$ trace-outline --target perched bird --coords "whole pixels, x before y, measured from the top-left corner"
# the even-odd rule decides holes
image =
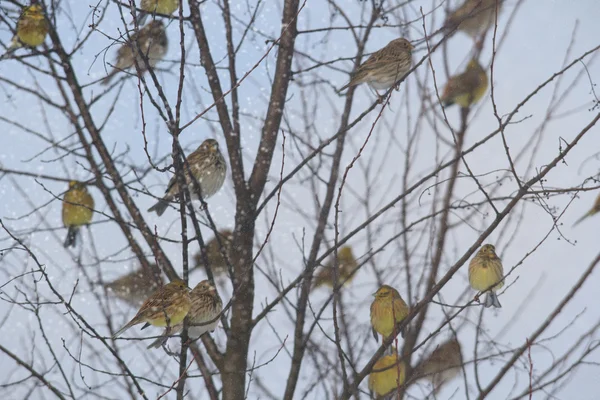
[[[359,66],[349,82],[338,91],[341,91],[349,87],[358,85],[362,83],[368,83],[374,90],[385,90],[393,86],[402,79],[411,68],[412,60],[412,49],[414,48],[409,41],[403,38],[399,38],[391,41],[388,45],[372,54],[364,63]]]
[[[138,13],[138,24],[143,25],[146,19],[149,14],[157,14],[170,15],[179,8],[179,0],[141,0],[141,6],[140,8],[145,11]]]
[[[84,183],[77,181],[70,181],[68,190],[65,194],[63,201],[62,214],[62,219],[64,226],[68,228],[67,236],[64,242],[64,248],[76,246],[76,240],[81,226],[87,225],[91,222],[93,215],[94,201],[92,197],[89,193]]]
[[[221,252],[221,247],[216,237],[215,237],[206,244],[206,250],[208,261],[212,270],[215,275],[222,275],[226,274],[227,268],[227,263]],[[220,230],[218,233],[224,251],[227,256],[229,256],[233,234],[231,230]],[[204,266],[204,262],[200,251],[195,256],[195,264],[198,268]]]
[[[44,14],[42,6],[39,4],[35,4],[24,8],[17,22],[16,34],[13,38],[11,44],[7,50],[9,52],[22,46],[37,47],[43,43],[49,31],[49,26]]]
[[[358,264],[350,246],[344,246],[339,249],[337,257],[338,259],[339,272],[338,273],[338,282],[348,284],[353,278],[352,272],[357,268]],[[313,285],[311,289],[312,290],[324,285],[329,287],[333,287],[334,272],[333,269],[333,258],[316,274]]]
[[[484,291],[492,287],[487,293],[486,299],[484,304],[486,308],[492,306],[498,308],[502,307],[495,292],[504,286],[503,277],[503,267],[500,258],[496,255],[494,246],[490,244],[482,245],[482,247],[470,262],[469,267],[469,281],[472,288],[478,291]]]
[[[163,284],[162,279],[155,276],[152,270],[142,267],[111,282],[102,284],[106,289],[116,297],[126,302],[135,307],[140,307],[147,298],[157,289]]]
[[[140,52],[147,58],[148,65],[152,68],[166,55],[168,48],[168,40],[164,25],[162,21],[152,21],[137,32],[132,34],[129,39],[118,49],[116,60],[113,70],[102,80],[102,85],[107,85],[118,72],[134,67],[135,68],[136,63],[142,73],[148,69]]]
[[[600,195],[598,195],[592,208],[584,215],[573,224],[573,226],[575,226],[588,217],[592,216],[599,212],[600,212]]]
[[[462,107],[467,108],[481,99],[486,92],[488,87],[488,79],[485,71],[475,58],[469,61],[465,71],[458,75],[451,77],[445,86],[443,94],[441,97],[442,104],[447,107],[456,103]]]
[[[371,305],[370,312],[371,321],[373,336],[378,340],[377,333],[382,334],[382,341],[391,335],[397,333],[397,325],[405,319],[409,312],[409,308],[397,290],[387,285],[382,285],[374,295],[375,298]],[[400,332],[404,338],[404,330]]]
[[[403,385],[405,381],[405,366],[403,361],[399,358],[397,353],[394,354],[383,356],[374,365],[368,379],[368,388],[376,394],[377,398],[381,398]]]
[[[187,316],[188,324],[188,335],[190,339],[195,340],[207,332],[213,332],[217,326],[219,321],[218,317],[222,310],[222,301],[215,288],[208,280],[203,280],[194,287],[190,294],[191,306]],[[148,348],[159,348],[167,341],[170,335],[178,334],[183,328],[183,323],[179,323],[170,329],[166,329],[163,335],[148,346]]]
[[[200,184],[202,198],[206,199],[217,193],[222,186],[225,180],[227,168],[225,160],[219,149],[218,141],[211,139],[207,139],[192,153],[186,158],[186,164],[182,166],[184,171],[185,181],[189,189],[192,199],[198,199],[196,188],[192,180],[192,176]],[[159,217],[163,214],[171,201],[178,198],[179,194],[178,177],[176,175],[171,178],[164,196],[153,206],[148,209],[149,212],[156,211]],[[189,171],[191,171],[191,177]]]
[[[135,317],[113,335],[113,338],[116,338],[128,329],[137,324],[144,323],[143,329],[151,325],[171,328],[183,321],[190,309],[191,304],[189,290],[184,281],[180,280],[174,280],[153,292],[142,305]]]
[[[464,32],[473,38],[476,39],[494,25],[496,18],[496,11],[500,14],[502,0],[465,0],[461,6],[448,15],[443,28],[447,33],[457,30]]]
[[[456,338],[453,338],[438,347],[415,368],[413,374],[416,379],[425,378],[431,381],[433,387],[436,394],[440,391],[442,385],[450,381],[459,375],[463,362],[460,344]]]

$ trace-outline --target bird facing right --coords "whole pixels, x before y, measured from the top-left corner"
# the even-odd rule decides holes
[[[69,188],[64,197],[62,209],[62,219],[64,226],[68,228],[67,236],[64,242],[64,248],[75,247],[80,227],[89,224],[93,218],[94,201],[85,184],[78,181],[69,181]]]
[[[481,248],[470,262],[469,267],[469,281],[472,288],[478,291],[484,291],[492,287],[487,293],[484,305],[486,308],[493,306],[497,308],[502,307],[495,292],[503,287],[503,267],[500,258],[496,255],[494,246],[490,244],[484,244]]]
[[[444,24],[444,31],[449,32],[456,30],[463,31],[474,39],[476,39],[494,25],[496,18],[496,11],[500,14],[502,0],[465,0],[463,4],[451,13],[447,18]]]
[[[359,66],[349,82],[338,91],[341,91],[349,87],[358,85],[362,83],[368,83],[374,90],[386,90],[397,84],[407,74],[411,67],[412,61],[412,53],[413,47],[409,41],[403,38],[399,38],[392,41],[383,48],[373,53],[364,63]]]
[[[136,63],[142,73],[148,70],[146,63],[143,58],[139,53],[141,52],[147,59],[149,67],[154,68],[159,61],[166,55],[168,48],[168,39],[163,22],[157,20],[151,22],[142,28],[136,33],[131,34],[130,39],[125,42],[118,50],[115,64],[113,69],[102,81],[103,86],[109,84],[113,77],[121,71],[135,67]]]
[[[488,80],[486,72],[476,59],[469,60],[469,62],[465,71],[458,75],[451,77],[446,84],[441,100],[446,107],[456,103],[462,107],[467,108],[481,99],[487,90],[488,84]]]
[[[437,394],[443,385],[458,376],[460,373],[463,362],[460,344],[456,338],[452,338],[451,340],[447,341],[440,345],[414,369],[413,375],[416,379],[425,378],[431,381],[435,393]]]
[[[368,379],[368,386],[370,390],[374,392],[377,398],[382,398],[394,390],[402,386],[405,381],[405,366],[403,361],[399,359],[398,355],[395,351],[394,354],[381,357],[374,365]]]
[[[370,313],[373,337],[378,340],[377,333],[382,334],[382,342],[387,337],[397,333],[397,324],[401,323],[408,314],[410,309],[402,298],[397,290],[387,285],[382,285],[374,295],[375,298],[371,305]],[[400,332],[404,338],[404,329]]]
[[[574,226],[578,224],[585,219],[596,214],[596,213],[600,212],[600,195],[598,195],[592,208],[584,215],[576,221],[573,225]]]
[[[198,199],[196,188],[193,182],[192,176],[199,184],[202,198],[206,199],[217,193],[224,183],[226,176],[227,166],[224,158],[219,149],[218,141],[212,139],[207,139],[192,153],[186,159],[186,163],[182,167],[184,171],[185,182],[190,192],[192,199]],[[161,217],[171,201],[179,198],[179,187],[177,175],[171,178],[164,196],[153,206],[148,209],[149,212],[155,211]]]
[[[222,310],[222,301],[215,288],[208,280],[203,280],[196,285],[190,294],[191,306],[187,316],[188,322],[188,337],[193,340],[198,338],[207,332],[213,332],[219,322],[218,317]],[[183,328],[183,323],[179,323],[170,329],[165,330],[164,334],[148,346],[148,348],[159,348],[167,341],[170,335],[178,334]]]
[[[49,31],[49,26],[44,14],[42,6],[38,4],[34,4],[24,8],[17,22],[16,34],[13,38],[10,46],[7,50],[9,52],[24,45],[31,47],[36,47],[42,45]]]

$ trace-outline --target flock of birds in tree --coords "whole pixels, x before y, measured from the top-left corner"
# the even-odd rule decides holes
[[[224,306],[214,284],[204,279],[191,290],[184,281],[175,280],[163,286],[161,277],[153,276],[152,267],[138,270],[104,285],[107,291],[140,310],[133,318],[113,335],[113,339],[135,325],[165,327],[164,333],[147,348],[158,348],[164,345],[169,337],[180,334],[186,321],[191,341],[216,328]],[[160,17],[168,17],[179,8],[179,0],[142,0],[140,6],[143,11],[138,15],[139,30],[132,32],[118,50],[113,69],[100,83],[107,85],[120,72],[133,68],[142,73],[155,66],[167,54],[168,40],[164,24]],[[340,91],[366,82],[375,90],[387,90],[397,85],[411,69],[413,45],[406,38],[398,38],[374,53],[355,70],[350,80]],[[226,178],[227,165],[216,140],[207,138],[184,162],[183,177],[193,199],[208,198],[220,190]],[[461,30],[477,42],[494,25],[502,6],[502,0],[465,0],[462,5],[449,14],[441,31],[449,34]],[[373,334],[376,340],[380,334],[383,339],[400,334],[404,338],[406,327],[400,331],[399,326],[409,313],[409,307],[395,288],[384,284],[375,292],[370,311]],[[411,381],[423,378],[429,379],[436,393],[445,383],[459,375],[463,363],[460,344],[455,337],[440,345],[413,370]],[[503,266],[492,244],[484,244],[470,262],[468,270],[469,281],[472,288],[487,295],[483,306],[501,308],[496,292],[503,286]],[[487,72],[474,57],[468,63],[464,72],[450,78],[446,84],[440,99],[444,106],[456,104],[467,109],[483,97],[488,87]],[[76,246],[80,227],[90,225],[94,211],[94,201],[83,182],[71,181],[63,199],[62,220],[68,231],[64,247]],[[24,8],[17,22],[14,39],[3,58],[9,56],[20,47],[34,48],[43,44],[49,31],[49,25],[41,4],[33,4]],[[370,390],[378,397],[384,397],[405,383],[405,368],[394,343],[375,364],[368,380]],[[217,277],[226,275],[233,232],[224,229],[206,245],[207,260]],[[337,275],[339,288],[350,282],[359,266],[351,248],[346,246],[340,248],[337,255],[338,265]],[[178,199],[180,191],[178,177],[173,175],[163,197],[147,211],[154,211],[160,216]],[[311,290],[324,286],[334,287],[334,264],[331,260],[315,274]],[[575,223],[600,211],[600,195],[593,208]],[[148,24],[142,26],[148,15],[155,17]],[[195,260],[198,267],[203,264],[199,253]]]

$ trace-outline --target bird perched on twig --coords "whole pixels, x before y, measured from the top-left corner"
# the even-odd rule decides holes
[[[116,297],[126,302],[135,307],[140,307],[144,301],[159,287],[162,285],[162,279],[155,276],[152,270],[141,267],[140,268],[111,282],[104,283],[103,286]]]
[[[338,282],[341,284],[347,284],[352,280],[353,276],[352,274],[358,265],[350,246],[344,246],[339,249],[337,257],[338,257]],[[330,287],[333,287],[333,280],[334,276],[333,265],[333,258],[316,274],[311,291],[323,285]]]
[[[179,8],[179,0],[141,0],[140,7],[143,11],[138,14],[138,24],[143,25],[146,19],[149,14],[157,14],[170,15],[174,12]]]
[[[488,80],[486,72],[476,59],[469,60],[469,62],[465,71],[458,75],[451,77],[446,84],[441,100],[444,106],[449,106],[455,103],[466,109],[481,99],[486,92],[488,87]]]
[[[218,318],[223,306],[222,301],[215,288],[208,280],[203,280],[194,287],[190,294],[191,306],[187,316],[188,324],[188,337],[193,340],[197,339],[207,332],[213,332],[219,322]],[[165,330],[163,335],[148,346],[148,349],[161,347],[168,339],[170,335],[175,335],[182,331],[183,327],[183,323],[179,323],[170,329]]]
[[[460,373],[463,362],[460,344],[456,338],[452,338],[451,340],[447,341],[440,345],[414,369],[413,375],[415,376],[415,379],[427,378],[432,384],[435,394],[439,393],[441,386],[457,377]]]
[[[448,33],[456,30],[465,32],[474,39],[476,39],[494,25],[496,18],[496,12],[500,13],[502,0],[465,0],[461,6],[448,15],[444,24],[443,30]]]
[[[118,72],[135,67],[136,63],[141,73],[147,71],[149,67],[154,68],[159,61],[166,55],[168,48],[168,40],[165,28],[162,21],[152,21],[137,32],[132,34],[129,39],[118,49],[116,60],[113,70],[102,80],[102,85],[107,85]],[[144,56],[147,60],[148,66],[144,60]]]
[[[49,30],[49,26],[44,14],[42,6],[39,4],[35,4],[24,8],[17,22],[16,33],[11,42],[11,44],[7,50],[7,54],[24,45],[30,47],[35,47],[40,46],[44,42]]]
[[[206,199],[217,193],[222,186],[225,180],[227,168],[225,160],[219,149],[218,141],[211,139],[207,139],[192,153],[186,158],[186,162],[182,167],[184,171],[185,182],[189,189],[192,199],[198,199],[197,191],[193,181],[192,176],[200,185],[202,198]],[[148,209],[149,212],[156,211],[159,217],[163,214],[171,201],[178,198],[179,194],[179,187],[177,175],[171,178],[164,196],[153,206]]]
[[[502,307],[495,292],[503,287],[503,267],[500,258],[496,255],[494,246],[490,244],[484,244],[481,248],[470,262],[469,267],[469,281],[472,288],[478,291],[484,291],[492,287],[487,293],[484,305],[486,308],[493,306],[497,308]]]
[[[223,246],[223,250],[228,257],[230,252],[233,235],[232,231],[226,229],[218,232],[218,235],[221,242],[220,246],[219,242],[216,237],[212,238],[206,245],[206,250],[207,258],[213,273],[217,276],[226,274],[227,270],[227,262],[222,253],[221,252],[221,244]],[[205,264],[200,251],[194,257],[196,266],[201,267]]]
[[[592,208],[584,215],[573,224],[573,226],[575,226],[585,219],[596,214],[596,213],[600,212],[600,195],[598,195]]]
[[[167,330],[171,329],[182,321],[189,312],[191,304],[189,290],[184,281],[176,279],[153,292],[151,296],[143,303],[135,317],[113,335],[113,338],[116,338],[128,329],[138,324],[145,323],[142,329],[144,329],[150,325],[169,328]]]
[[[394,352],[394,354],[381,357],[374,365],[368,379],[368,386],[370,390],[374,392],[377,398],[382,398],[403,385],[405,381],[405,366],[403,361],[398,356],[397,352]]]
[[[409,308],[397,290],[387,285],[382,285],[374,294],[375,300],[371,303],[370,314],[373,336],[378,339],[377,333],[382,334],[382,341],[393,334],[397,334],[397,325],[402,322],[409,312]],[[400,333],[404,338],[404,329]]]
[[[349,87],[358,85],[362,83],[368,83],[374,90],[385,90],[390,88],[402,80],[411,67],[412,61],[412,51],[413,47],[409,41],[403,38],[399,38],[392,41],[383,48],[375,52],[362,64],[357,69],[347,84],[339,90],[340,92]]]
[[[62,212],[62,219],[64,226],[68,228],[67,236],[64,242],[64,247],[75,247],[78,234],[81,226],[88,225],[91,221],[93,216],[94,202],[84,183],[77,181],[70,181],[68,190],[65,194],[63,201]]]

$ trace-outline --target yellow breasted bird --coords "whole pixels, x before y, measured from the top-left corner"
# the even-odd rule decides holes
[[[65,194],[63,202],[62,215],[63,225],[68,228],[67,236],[64,242],[64,248],[76,246],[76,240],[81,226],[87,225],[91,222],[93,215],[94,201],[85,184],[78,181],[70,181],[68,190]]]
[[[184,281],[176,279],[152,293],[141,306],[136,316],[114,334],[112,338],[116,338],[128,329],[138,324],[145,323],[142,330],[151,325],[161,327],[171,328],[183,321],[190,309],[191,303],[189,289]]]
[[[170,15],[174,12],[179,8],[179,0],[142,0],[140,8],[145,11],[138,13],[138,24],[143,25],[148,15],[157,14]]]
[[[456,103],[462,107],[467,108],[481,99],[487,91],[488,85],[488,80],[486,72],[475,58],[469,61],[465,71],[458,75],[451,77],[446,84],[441,100],[446,107]]]
[[[396,333],[397,325],[402,322],[409,312],[409,308],[397,290],[387,285],[382,285],[374,295],[375,298],[371,305],[370,313],[373,336],[378,339],[377,333],[382,334],[382,342],[386,338]],[[404,338],[404,329],[400,332]]]
[[[348,284],[352,280],[353,276],[352,274],[358,265],[350,246],[343,246],[338,251],[338,283]],[[316,274],[311,291],[321,286],[333,287],[333,280],[334,276],[333,265],[333,258]]]
[[[475,256],[470,262],[469,267],[469,281],[472,288],[478,291],[484,291],[492,287],[487,293],[484,305],[486,308],[493,306],[497,308],[502,307],[495,292],[503,287],[503,267],[500,258],[496,255],[494,246],[490,244],[484,244]]]
[[[598,195],[592,208],[584,215],[573,224],[573,226],[575,226],[588,217],[592,216],[599,212],[600,212],[600,195]]]
[[[43,43],[49,31],[49,26],[44,14],[42,6],[38,4],[34,4],[24,8],[17,23],[16,34],[13,38],[10,46],[8,49],[9,52],[24,45],[31,47],[37,47]]]
[[[377,398],[382,398],[403,385],[405,381],[405,366],[403,361],[398,356],[397,351],[393,354],[384,356],[377,361],[374,365],[368,379],[368,386],[370,390],[374,392]]]

